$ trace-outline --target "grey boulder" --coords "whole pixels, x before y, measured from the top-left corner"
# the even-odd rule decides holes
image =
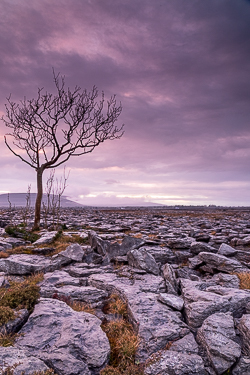
[[[68,285],[64,285],[60,287],[42,287],[40,293],[41,296],[47,298],[55,298],[61,300],[70,302],[75,301],[79,301],[92,306],[94,308],[100,308],[104,305],[104,301],[108,294],[104,291],[96,288],[92,286],[82,286]]]
[[[184,300],[184,309],[187,321],[192,328],[196,328],[200,327],[205,319],[211,315],[218,312],[232,312],[234,317],[239,318],[246,310],[247,305],[250,301],[250,291],[246,290],[240,290],[233,288],[225,288],[211,284],[204,282],[197,282],[185,279],[181,279],[180,283],[182,291],[182,296]]]
[[[128,302],[128,307],[129,317],[140,340],[136,355],[136,359],[140,361],[144,361],[153,353],[164,348],[166,344],[173,340],[177,340],[187,335],[190,331],[188,327],[182,320],[180,312],[174,311],[169,307],[161,303],[157,299],[157,295],[164,291],[164,281],[162,277],[147,274],[142,276],[137,276],[133,279],[124,276],[120,277],[113,274],[97,274],[90,276],[89,283],[98,288],[103,289],[109,293],[115,293],[121,296],[124,300]]]
[[[178,289],[177,282],[174,270],[172,266],[166,263],[162,268],[163,275],[166,283],[167,292],[170,294],[178,295]]]
[[[166,263],[175,263],[177,258],[173,251],[167,247],[153,246],[143,246],[143,247],[146,251],[152,255],[157,263],[161,263],[163,265]]]
[[[197,341],[203,346],[207,353],[208,357],[216,371],[220,375],[229,369],[237,360],[241,354],[241,348],[239,344],[234,341],[236,336],[234,326],[234,321],[231,313],[218,313],[210,316],[203,322],[202,327],[198,330],[197,337]]]
[[[39,245],[48,244],[52,243],[56,236],[58,232],[56,231],[45,231],[39,239],[32,244],[35,245]]]
[[[205,270],[211,273],[214,273],[214,271],[220,271],[228,273],[246,272],[250,272],[250,270],[242,265],[241,263],[237,261],[232,259],[228,259],[228,258],[222,255],[205,252],[201,252],[198,256],[199,260],[203,262],[206,266]]]
[[[246,356],[242,356],[239,360],[239,361],[236,365],[232,370],[232,375],[249,375],[250,373],[250,357]]]
[[[144,249],[142,248],[138,249],[130,250],[127,255],[129,265],[132,267],[144,270],[155,275],[159,275],[159,268],[153,256]]]
[[[85,253],[84,252],[83,247],[76,243],[70,245],[63,251],[58,254],[58,256],[66,258],[74,262],[82,262],[83,257]]]
[[[0,270],[7,274],[14,275],[29,275],[33,273],[40,272],[50,272],[60,268],[64,265],[68,264],[72,261],[68,258],[55,256],[51,258],[40,255],[18,254],[14,254],[4,259],[0,259]]]
[[[22,334],[16,341],[16,346],[21,349],[26,350],[29,354],[37,357],[43,360],[47,363],[57,372],[61,375],[90,375],[92,371],[99,371],[102,367],[106,365],[110,351],[110,347],[109,342],[105,334],[100,327],[101,321],[93,315],[83,312],[77,312],[73,310],[63,302],[53,299],[47,299],[41,298],[40,302],[36,305],[34,311],[30,316],[27,322],[22,328],[20,332]]]
[[[197,343],[194,338],[194,334],[190,333],[188,334],[182,338],[176,341],[174,341],[169,349],[171,351],[175,351],[190,354],[198,354],[199,350],[198,344]]]
[[[219,248],[218,253],[218,254],[223,255],[229,257],[233,256],[237,254],[237,250],[228,245],[224,243],[222,243]]]
[[[5,333],[10,334],[18,332],[21,327],[25,324],[29,316],[29,313],[27,309],[21,309],[17,311],[14,311],[15,317],[15,319],[11,320],[5,324],[1,326],[0,327],[0,333]]]
[[[49,270],[51,266],[51,260],[44,256],[24,254],[14,254],[5,259],[0,259],[0,270],[8,274],[15,275],[28,275],[37,272],[45,272]]]
[[[246,314],[244,315],[243,315],[237,327],[240,332],[241,338],[242,338],[243,346],[245,352],[249,357],[250,355],[250,314]]]
[[[199,242],[193,242],[190,247],[190,249],[191,253],[196,255],[200,253],[201,252],[207,252],[216,253],[217,251],[217,249],[205,243]]]

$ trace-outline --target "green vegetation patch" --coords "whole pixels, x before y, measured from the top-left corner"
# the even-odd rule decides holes
[[[29,241],[32,243],[36,241],[40,237],[38,234],[31,231],[26,230],[24,226],[21,223],[20,225],[12,226],[8,226],[5,228],[5,232],[11,236],[17,238],[21,238],[25,240],[25,241]]]

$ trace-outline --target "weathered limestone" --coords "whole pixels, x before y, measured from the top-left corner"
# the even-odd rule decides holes
[[[157,301],[157,294],[164,290],[164,281],[161,277],[152,275],[138,276],[133,280],[125,277],[118,277],[114,274],[107,274],[97,275],[90,276],[89,280],[90,284],[97,287],[105,290],[109,292],[115,292],[121,295],[127,301],[131,320],[139,336],[140,341],[137,353],[137,359],[144,362],[150,355],[158,350],[163,349],[168,342],[178,339],[189,333],[188,327],[181,319],[181,313],[175,312],[169,307]]]
[[[250,300],[250,291],[244,290],[240,290],[233,288],[225,288],[218,286],[214,286],[201,282],[197,282],[185,279],[181,279],[182,296],[184,300],[184,309],[188,324],[191,328],[196,328],[200,327],[205,319],[211,315],[218,312],[232,312],[235,317],[239,317],[246,311],[246,307]]]
[[[205,243],[201,242],[192,242],[190,248],[191,253],[196,255],[200,253],[201,252],[207,252],[216,253],[217,251],[217,249]]]
[[[91,369],[97,370],[103,367],[107,362],[110,350],[109,342],[105,334],[100,327],[101,321],[93,315],[83,312],[77,312],[73,310],[63,302],[52,299],[46,299],[42,298],[35,308],[28,321],[21,329],[22,336],[18,337],[16,342],[16,346],[45,361],[56,371],[62,375],[81,374],[91,375]]]
[[[239,344],[234,341],[235,337],[236,337],[233,318],[231,313],[218,313],[210,316],[204,321],[201,328],[199,328],[197,335],[197,340],[206,350],[208,357],[216,371],[220,375],[227,371],[237,360],[241,354],[241,348]]]
[[[37,272],[45,272],[50,270],[51,266],[51,260],[43,256],[24,254],[14,254],[5,259],[0,259],[0,270],[7,274],[14,275],[28,275]]]
[[[204,252],[200,252],[198,256],[199,260],[203,262],[206,266],[206,268],[204,267],[202,268],[208,272],[213,273],[215,272],[213,271],[222,271],[228,273],[246,272],[250,272],[250,270],[242,265],[241,263],[237,261],[232,259],[228,259],[228,258],[222,255]]]
[[[167,292],[170,294],[178,295],[178,287],[176,278],[174,270],[172,266],[168,264],[165,264],[162,268],[163,275],[166,283]]]
[[[243,342],[243,348],[246,355],[250,356],[250,314],[246,314],[241,317],[240,322],[237,327],[240,332],[241,337]]]
[[[171,351],[166,351],[162,354],[161,358],[154,363],[148,366],[145,371],[145,375],[206,375],[207,373],[204,367],[204,364],[202,358],[196,354],[188,354],[179,352]]]
[[[172,294],[162,293],[161,292],[157,298],[158,300],[159,301],[176,310],[177,310],[181,311],[183,307],[184,303],[183,299],[180,297],[176,296]]]
[[[65,251],[61,251],[58,255],[58,257],[63,257],[69,260],[69,261],[78,262],[82,262],[83,257],[85,253],[84,252],[82,246],[76,243],[77,244],[73,244],[67,247]]]
[[[21,375],[25,373],[25,375],[30,375],[34,373],[34,370],[38,371],[36,372],[49,370],[49,368],[43,361],[38,358],[34,356],[27,355],[25,351],[14,347],[1,347],[0,354],[0,370],[5,371],[9,367],[15,367],[13,371],[13,375]]]
[[[35,245],[39,245],[48,244],[52,243],[56,236],[58,232],[56,231],[45,231],[39,239],[32,244]]]
[[[197,343],[194,338],[194,334],[190,333],[188,334],[182,338],[176,341],[174,341],[169,349],[170,351],[174,351],[179,352],[190,354],[198,354],[199,350],[199,348]]]
[[[40,272],[48,272],[53,271],[60,268],[65,265],[71,263],[71,259],[64,257],[56,256],[51,258],[43,256],[38,255],[20,254],[12,254],[8,258],[0,259],[0,270],[10,275],[29,275],[33,273]]]
[[[226,244],[222,243],[218,251],[218,254],[229,257],[231,257],[237,254],[237,250]]]
[[[89,286],[64,285],[60,287],[45,286],[41,287],[40,295],[45,298],[55,298],[71,302],[74,301],[78,301],[83,302],[90,305],[94,308],[100,308],[103,306],[105,298],[107,298],[108,294],[102,290]]]
[[[244,356],[242,356],[239,361],[236,365],[232,370],[232,375],[249,375],[250,373],[250,357]]]
[[[51,257],[49,255],[55,250],[56,244],[47,244],[47,238],[57,233],[41,231],[41,240],[46,242],[42,249],[27,243],[29,251],[37,255],[19,254],[5,258],[7,251],[19,244],[26,245],[23,239],[9,237],[1,230],[0,251],[4,252],[0,261],[0,287],[10,287],[9,275],[15,281],[22,281],[24,276],[39,271],[45,272],[44,279],[40,284],[42,298],[28,320],[28,312],[18,312],[20,318],[9,322],[2,328],[11,331],[25,331],[25,335],[18,338],[17,345],[25,354],[41,361],[39,365],[51,367],[60,375],[97,375],[108,360],[109,347],[106,336],[100,328],[100,320],[107,322],[118,317],[114,314],[107,314],[101,310],[104,303],[112,292],[119,294],[122,299],[127,302],[129,319],[138,335],[140,342],[135,359],[140,362],[154,358],[154,363],[148,364],[147,374],[188,375],[196,374],[217,375],[229,372],[233,375],[250,375],[250,289],[240,290],[239,273],[250,273],[250,255],[248,239],[250,234],[250,211],[237,211],[213,216],[207,211],[204,216],[193,213],[169,214],[160,210],[136,210],[135,214],[130,210],[85,210],[65,211],[64,222],[71,230],[63,233],[70,239],[74,235],[86,237],[87,231],[82,229],[83,225],[96,229],[89,232],[89,244],[83,246],[74,243],[64,251]],[[80,300],[96,309],[96,317],[85,313],[77,313],[65,304]],[[7,222],[9,218],[2,217],[0,222]],[[124,235],[128,229],[132,235]]]
[[[155,275],[159,275],[160,270],[153,256],[149,253],[143,248],[138,249],[130,250],[127,255],[129,266],[144,270]]]

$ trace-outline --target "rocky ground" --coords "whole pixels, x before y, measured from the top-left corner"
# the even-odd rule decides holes
[[[13,347],[0,347],[0,370],[16,364],[13,374],[31,374],[33,370],[42,371],[50,368],[60,375],[97,375],[108,365],[110,356],[110,343],[101,326],[102,322],[120,318],[107,312],[104,307],[110,295],[118,295],[127,304],[128,318],[139,340],[134,363],[143,365],[145,375],[212,375],[219,374],[250,375],[250,210],[232,210],[176,211],[156,209],[112,210],[87,210],[65,209],[59,222],[63,223],[62,232],[42,230],[36,242],[30,243],[21,231],[14,233],[15,237],[8,235],[5,230],[8,225],[16,225],[22,221],[21,213],[2,210],[0,214],[0,287],[8,288],[11,280],[23,280],[24,276],[43,271],[44,277],[40,284],[40,298],[32,312],[23,309],[16,313],[16,317],[0,327],[0,331],[19,332]],[[67,301],[83,302],[92,309],[92,313],[72,309]],[[61,251],[53,245],[59,237],[68,239],[67,247]]]

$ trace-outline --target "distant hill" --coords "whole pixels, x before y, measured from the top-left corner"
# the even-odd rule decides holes
[[[11,203],[12,207],[22,207],[26,206],[26,199],[27,193],[10,193],[9,195],[9,199]],[[85,207],[81,204],[73,201],[62,195],[61,200],[61,207]],[[8,194],[0,194],[0,207],[5,207],[3,208],[9,207],[8,196]],[[35,207],[36,193],[31,193],[30,195],[31,203],[31,207]],[[43,201],[46,205],[47,200],[45,195],[44,196]]]

